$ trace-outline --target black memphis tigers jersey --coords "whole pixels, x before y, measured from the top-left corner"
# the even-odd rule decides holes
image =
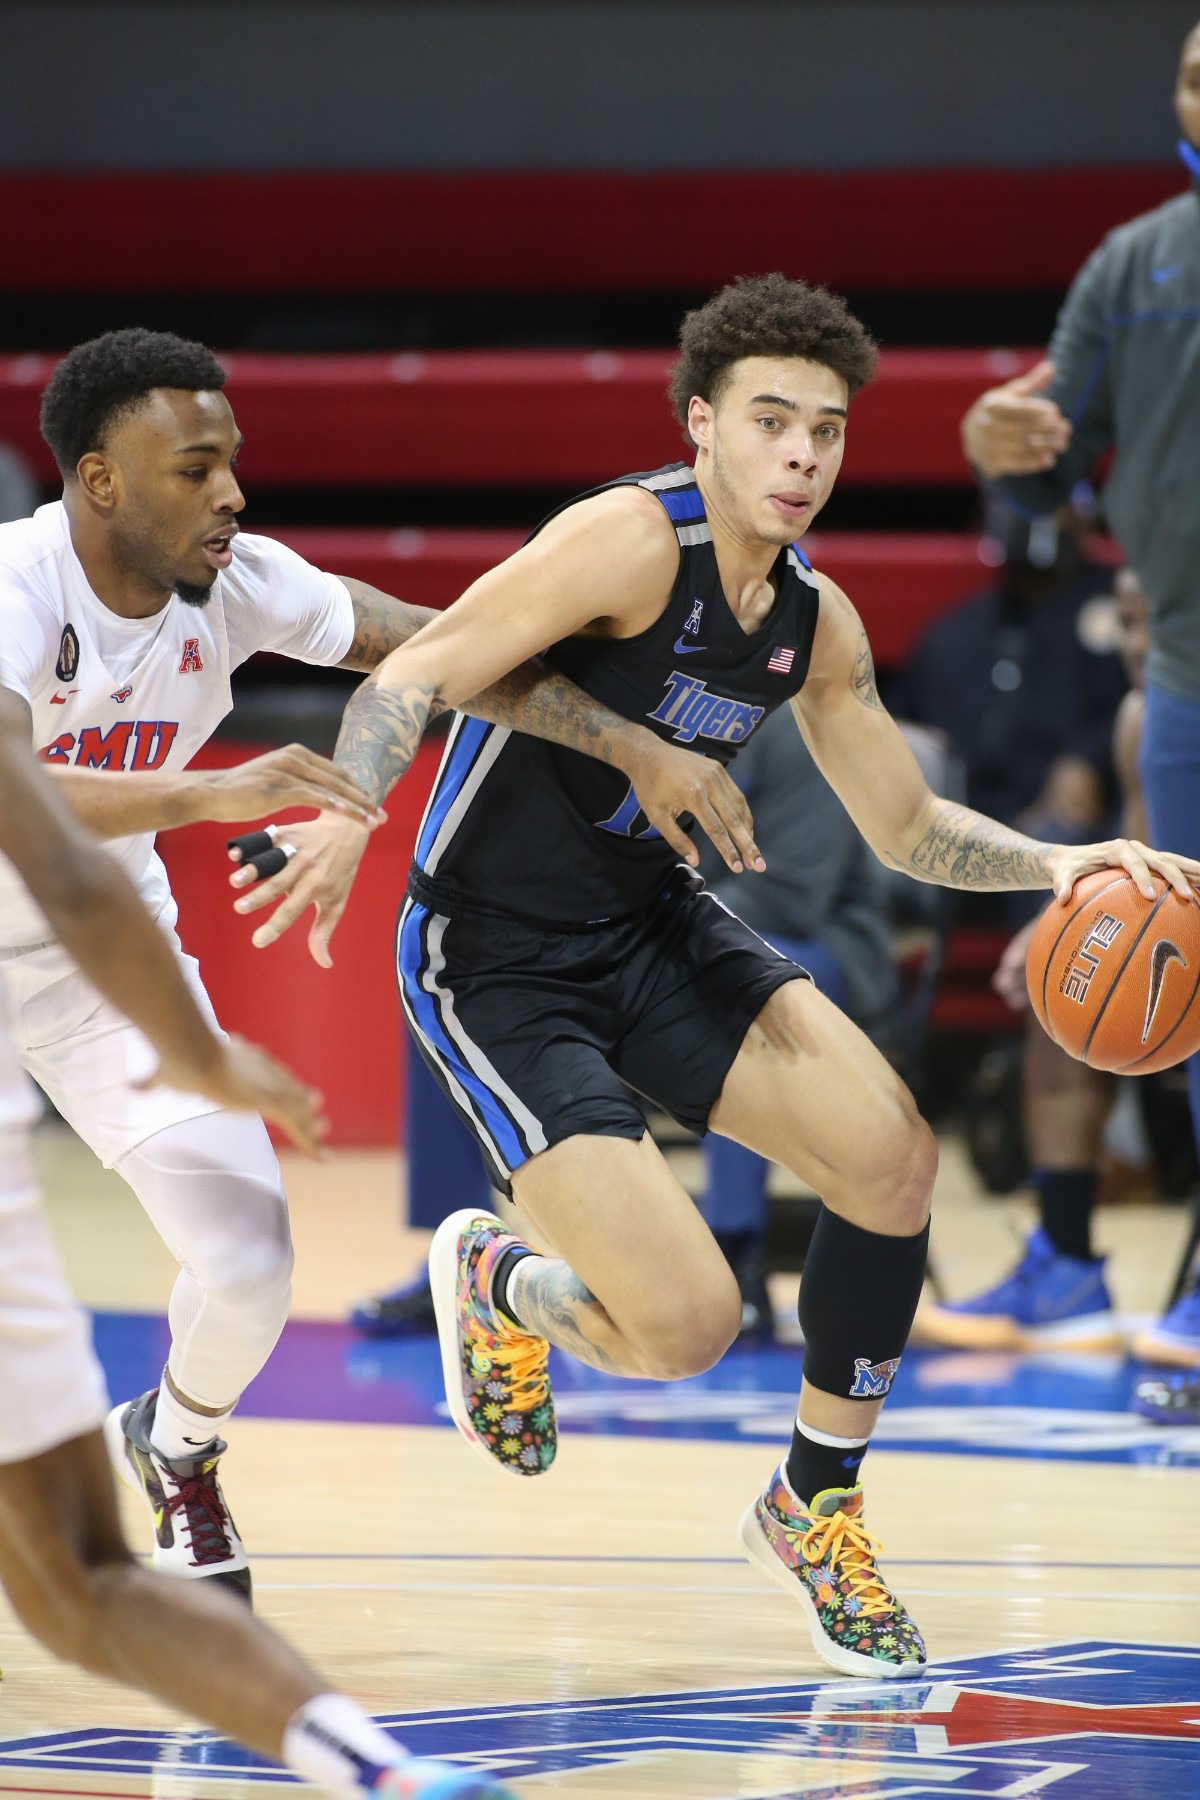
[[[641,814],[627,778],[612,767],[576,751],[457,714],[420,830],[413,869],[413,892],[440,911],[469,905],[566,928],[631,914],[651,902],[680,858]],[[702,498],[690,466],[680,462],[649,473],[628,475],[594,490],[637,484],[656,496],[672,519],[680,545],[679,569],[667,606],[653,626],[628,639],[568,637],[550,647],[545,658],[600,703],[675,743],[728,764],[764,718],[800,690],[808,669],[818,610],[817,580],[796,546],[782,548],[773,570],[778,597],[763,625],[747,635],[725,600]]]

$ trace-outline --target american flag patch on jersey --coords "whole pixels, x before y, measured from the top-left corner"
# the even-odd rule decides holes
[[[795,649],[791,647],[777,647],[769,659],[767,667],[769,672],[787,674],[791,670],[795,655]]]

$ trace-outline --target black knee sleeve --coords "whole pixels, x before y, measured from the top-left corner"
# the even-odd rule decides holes
[[[913,1237],[895,1237],[863,1229],[822,1206],[804,1265],[799,1301],[799,1318],[805,1339],[804,1376],[811,1385],[830,1394],[864,1400],[880,1399],[888,1392],[909,1334],[922,1288],[928,1248],[929,1224]]]

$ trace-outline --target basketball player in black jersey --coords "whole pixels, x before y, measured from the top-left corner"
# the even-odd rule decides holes
[[[647,1134],[624,1083],[700,1132],[711,1128],[792,1169],[824,1199],[801,1286],[805,1376],[791,1450],[741,1520],[745,1550],[802,1605],[819,1655],[838,1671],[875,1677],[913,1675],[926,1661],[920,1634],[881,1576],[863,1521],[859,1463],[906,1342],[923,1277],[936,1146],[903,1084],[870,1043],[805,977],[720,906],[643,817],[623,775],[573,752],[461,718],[455,725],[421,831],[397,946],[402,1002],[417,1044],[520,1208],[539,1251],[489,1215],[458,1213],[435,1236],[430,1265],[451,1411],[469,1443],[494,1464],[534,1477],[552,1462],[557,1441],[546,1359],[550,1343],[610,1373],[671,1379],[707,1369],[737,1335],[742,1309],[734,1278],[701,1217]],[[455,705],[537,650],[608,708],[726,764],[771,710],[788,703],[816,760],[881,859],[919,879],[974,889],[1053,888],[1062,901],[1084,872],[1120,863],[1145,887],[1154,868],[1184,892],[1200,866],[1120,840],[1081,848],[1042,844],[932,794],[877,695],[866,633],[845,594],[807,565],[797,543],[829,495],[842,460],[850,398],[874,370],[875,346],[838,298],[778,275],[735,283],[685,320],[672,398],[696,450],[695,462],[624,478],[561,509],[513,556],[384,663],[348,704],[336,757],[376,804],[408,767],[432,703]],[[237,902],[246,912],[288,895],[254,940],[270,943],[311,903],[337,911],[368,840],[364,827],[328,815],[304,827],[304,862]],[[744,879],[763,861],[750,841]]]

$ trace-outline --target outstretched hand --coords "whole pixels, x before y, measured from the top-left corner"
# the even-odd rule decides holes
[[[963,419],[961,429],[963,449],[968,460],[988,479],[1043,472],[1051,467],[1071,444],[1072,427],[1055,402],[1043,397],[1056,372],[1053,363],[1043,360],[1027,373],[987,391],[977,399]]]
[[[205,813],[208,818],[221,822],[248,822],[295,806],[340,812],[367,822],[375,817],[375,810],[346,772],[330,760],[298,744],[288,744],[227,768],[203,771]]]
[[[273,914],[253,932],[252,943],[262,949],[277,941],[311,905],[317,912],[309,933],[308,948],[315,962],[325,969],[333,966],[328,943],[342,915],[373,826],[343,815],[324,813],[314,821],[279,828],[275,835],[276,846],[287,858],[282,868],[234,901],[237,913],[252,914],[279,902]],[[248,861],[230,876],[231,887],[246,889],[255,879],[256,869]],[[229,846],[230,859],[242,865],[245,839],[233,839]]]
[[[747,801],[726,769],[715,759],[666,743],[646,730],[635,757],[627,765],[636,797],[648,821],[690,866],[697,866],[700,852],[678,822],[680,814],[690,814],[710,839],[732,873],[741,873],[748,868],[761,873],[767,866],[754,840],[752,816]]]

